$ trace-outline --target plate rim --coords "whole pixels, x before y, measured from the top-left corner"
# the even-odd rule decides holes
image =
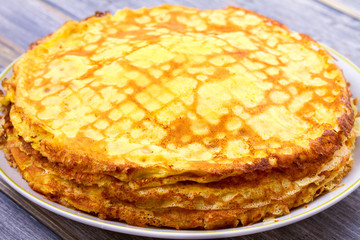
[[[249,235],[271,230],[295,223],[310,217],[332,206],[340,201],[357,189],[360,185],[360,176],[352,182],[352,184],[345,189],[321,204],[311,209],[301,212],[294,216],[287,218],[274,221],[264,222],[261,225],[240,227],[215,230],[182,230],[154,228],[147,228],[129,225],[124,223],[99,219],[93,219],[91,215],[86,216],[87,214],[64,206],[58,207],[53,205],[51,201],[47,202],[45,198],[41,199],[26,190],[18,184],[0,167],[0,177],[15,190],[24,197],[41,207],[42,207],[54,213],[75,221],[95,227],[121,233],[129,234],[148,237],[179,239],[191,237],[195,239],[230,237]],[[321,43],[322,47],[330,53],[334,57],[340,58],[360,75],[360,68],[355,65],[355,64],[335,50]],[[0,82],[4,79],[7,73],[12,70],[14,63],[23,55],[21,55],[6,67],[0,74]],[[67,210],[72,210],[80,213],[81,215],[76,214]],[[286,217],[288,214],[279,217]],[[8,161],[4,158],[6,162]]]

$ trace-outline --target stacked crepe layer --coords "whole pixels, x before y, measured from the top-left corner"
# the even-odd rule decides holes
[[[265,218],[283,215],[290,209],[311,201],[322,192],[332,190],[350,170],[352,162],[350,158],[355,139],[354,125],[356,112],[345,79],[329,54],[318,44],[307,36],[292,32],[277,22],[243,9],[201,10],[166,5],[149,9],[121,10],[114,15],[100,14],[79,22],[67,22],[59,30],[34,44],[14,66],[14,75],[3,83],[6,94],[2,100],[4,111],[3,148],[9,161],[14,164],[33,189],[62,204],[106,218],[115,219],[139,226],[162,226],[180,229],[199,228],[212,229],[251,224]]]

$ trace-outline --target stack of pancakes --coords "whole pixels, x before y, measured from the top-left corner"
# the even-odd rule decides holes
[[[355,139],[354,126],[356,111],[343,74],[326,51],[308,36],[292,32],[280,23],[246,10],[232,7],[219,10],[200,10],[177,6],[164,5],[160,7],[122,10],[113,15],[98,13],[94,16],[79,22],[69,21],[54,33],[36,42],[13,66],[13,76],[2,83],[7,95],[1,98],[4,113],[3,124],[2,147],[9,162],[17,168],[32,188],[54,201],[108,219],[120,220],[132,225],[168,227],[179,229],[215,229],[249,224],[288,213],[290,209],[311,201],[317,196],[334,188],[352,167],[351,154]]]

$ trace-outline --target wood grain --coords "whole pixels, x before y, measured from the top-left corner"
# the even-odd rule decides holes
[[[55,218],[53,214],[49,214],[49,212],[42,208],[37,207],[37,206],[18,194],[17,192],[2,181],[0,181],[0,190],[10,198],[17,204],[24,209],[36,219],[43,223],[46,226],[63,239],[76,240],[80,239],[80,237],[76,235],[71,230],[66,228],[66,226],[62,222]]]
[[[0,35],[0,65],[3,69],[3,67],[8,65],[9,64],[15,59],[21,55],[24,51],[16,45],[9,41],[5,39]]]
[[[360,12],[357,11],[337,1],[333,0],[317,0],[319,1],[326,5],[331,7],[343,13],[344,14],[348,15],[358,20],[360,20]]]
[[[148,1],[144,0],[133,1],[129,0],[118,1],[114,0],[99,1],[95,0],[64,0],[60,1],[54,0],[13,0],[11,1],[1,1],[0,10],[0,70],[25,51],[30,43],[54,31],[66,21],[72,19],[79,20],[91,15],[96,11],[109,11],[113,13],[117,10],[125,7],[138,8],[143,6],[152,7],[163,3],[178,4],[200,8],[221,8],[231,5],[247,8],[279,21],[289,26],[292,30],[308,34],[318,41],[322,42],[338,51],[360,66],[360,22],[345,14],[341,13],[314,0],[210,0],[167,0],[163,1],[157,0]],[[69,220],[48,211],[37,206],[25,199],[1,181],[0,184],[0,202],[0,239],[125,239],[129,240],[142,239],[151,239],[106,231]],[[321,213],[295,224],[267,232],[232,239],[285,239],[360,239],[360,188],[336,205]],[[360,11],[360,3],[352,0],[337,0]]]

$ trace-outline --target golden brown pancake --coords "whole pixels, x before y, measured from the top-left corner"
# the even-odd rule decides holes
[[[60,203],[107,218],[115,218],[130,224],[174,227],[179,229],[194,228],[212,229],[253,223],[266,217],[282,215],[292,208],[308,202],[325,190],[331,190],[351,168],[350,155],[355,141],[354,124],[356,111],[344,76],[331,57],[322,47],[308,36],[292,32],[280,23],[244,9],[231,7],[217,10],[200,10],[177,6],[164,5],[159,7],[121,10],[114,14],[99,14],[79,22],[69,21],[54,33],[38,41],[14,64],[12,77],[3,83],[7,95],[3,98],[5,115],[4,150],[33,188]]]
[[[288,213],[289,209],[307,203],[317,196],[334,188],[348,172],[353,164],[350,158],[351,147],[354,142],[350,141],[337,151],[331,161],[322,167],[315,176],[302,178],[295,181],[280,172],[233,177],[215,183],[201,184],[194,182],[183,182],[164,186],[133,190],[125,183],[105,175],[94,175],[78,173],[74,176],[70,170],[52,163],[42,156],[27,143],[11,135],[11,131],[8,131],[9,135],[8,146],[14,161],[25,178],[33,189],[43,194],[52,200],[77,209],[95,214],[103,218],[112,219],[118,219],[134,225],[143,226],[173,227],[178,229],[201,228],[210,229],[232,227],[254,223],[264,218],[278,216]]]

